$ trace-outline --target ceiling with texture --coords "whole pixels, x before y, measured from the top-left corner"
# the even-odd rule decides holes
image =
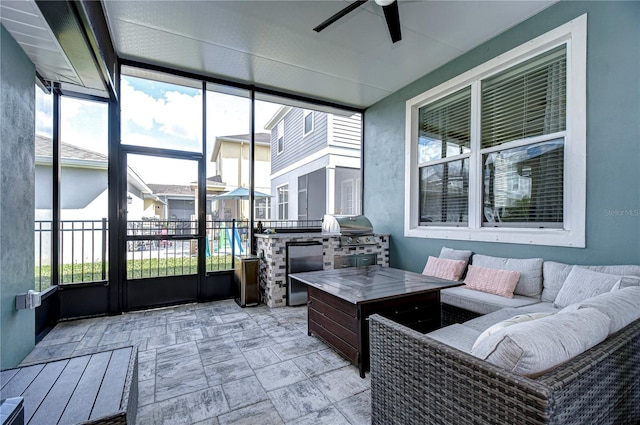
[[[311,29],[349,4],[344,0],[232,1],[102,0],[113,44],[119,57],[244,83],[360,108],[365,108],[553,4],[556,0],[512,1],[431,1],[399,0],[402,41],[391,43],[381,7],[371,0],[318,34]],[[33,0],[2,0],[2,23],[25,50],[43,77],[53,80],[63,77],[69,81],[78,80],[55,39],[47,29],[45,20],[38,16],[38,7]]]

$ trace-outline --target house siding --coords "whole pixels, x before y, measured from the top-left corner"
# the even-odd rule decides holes
[[[35,130],[35,67],[5,28],[0,25],[0,112],[2,125],[0,131],[0,168],[1,172],[0,191],[0,370],[15,367],[35,346],[35,310],[15,310],[16,294],[25,293],[34,287],[34,218],[35,152],[34,138]]]
[[[429,255],[438,255],[442,245],[457,249],[469,249],[475,252],[504,257],[538,257],[571,264],[640,264],[640,166],[640,128],[637,123],[640,112],[640,50],[637,45],[640,38],[640,2],[567,2],[563,1],[547,9],[400,90],[367,109],[365,114],[364,179],[364,212],[371,220],[377,232],[391,233],[391,266],[416,271],[421,271]],[[587,53],[587,172],[586,248],[572,248],[404,237],[405,105],[407,100],[579,16],[588,14]]]
[[[332,115],[331,119],[333,126],[333,135],[332,140],[329,141],[329,145],[348,147],[359,149],[361,144],[361,131],[362,123],[361,114],[354,114],[353,116],[347,117],[336,115]]]
[[[327,114],[322,112],[314,112],[314,130],[303,138],[303,109],[299,108],[293,108],[284,116],[284,150],[279,155],[277,151],[277,126],[274,127],[271,133],[271,145],[272,149],[271,162],[271,172],[275,173],[298,161],[312,154],[321,150],[327,146]]]

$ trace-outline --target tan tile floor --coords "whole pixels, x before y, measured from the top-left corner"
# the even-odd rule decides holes
[[[134,344],[139,346],[139,394],[137,424],[248,424],[265,425],[274,424],[353,425],[370,423],[370,379],[360,379],[357,369],[315,338],[307,335],[307,307],[289,307],[272,309],[262,306],[242,309],[232,300],[187,305],[114,316],[79,320],[59,323],[35,348],[23,363],[73,356]]]

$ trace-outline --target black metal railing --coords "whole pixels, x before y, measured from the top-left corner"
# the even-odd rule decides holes
[[[197,221],[183,220],[133,220],[127,222],[127,243],[126,266],[128,279],[135,279],[192,274],[197,274],[198,243],[197,232],[198,226]],[[60,222],[60,274],[58,283],[65,284],[106,281],[108,274],[108,220],[104,218],[100,220],[65,220]],[[205,228],[205,254],[206,272],[212,272],[233,269],[235,255],[250,255],[249,236],[250,227],[248,220],[207,220]],[[38,220],[35,224],[35,289],[41,292],[53,284],[51,251],[52,221]],[[261,220],[262,230],[271,229],[277,233],[294,232],[320,232],[322,225],[322,220]]]
[[[59,255],[60,269],[58,283],[65,284],[102,281],[106,281],[108,270],[108,220],[104,218],[99,220],[64,220],[60,222],[60,244]],[[52,275],[52,221],[39,220],[35,222],[35,280],[34,289],[42,291],[54,284],[55,280]]]
[[[308,232],[321,232],[323,220],[256,220],[257,229],[261,227],[264,231],[270,229],[277,233],[286,233],[299,232],[303,233]]]

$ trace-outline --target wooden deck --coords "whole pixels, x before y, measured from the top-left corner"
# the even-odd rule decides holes
[[[0,399],[12,397],[23,397],[25,425],[77,424],[81,423],[96,424],[134,424],[137,405],[137,347],[130,346],[123,348],[59,360],[35,364],[0,372]]]

